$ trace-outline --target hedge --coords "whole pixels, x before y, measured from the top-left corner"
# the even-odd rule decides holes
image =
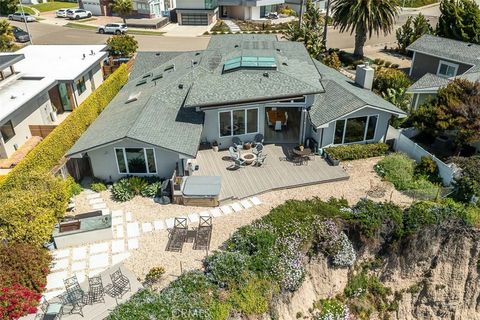
[[[388,149],[388,145],[384,143],[375,143],[373,144],[355,144],[332,147],[325,149],[329,156],[334,159],[343,161],[348,160],[354,160],[372,157],[383,156],[387,153]]]
[[[2,182],[2,189],[6,187],[9,189],[21,180],[23,176],[28,175],[32,172],[48,172],[61,161],[64,155],[75,143],[89,126],[116,95],[128,79],[128,71],[126,65],[123,65],[111,75],[82,103],[58,126],[26,156],[7,176]]]

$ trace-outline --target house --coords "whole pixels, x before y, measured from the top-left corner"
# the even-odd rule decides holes
[[[206,50],[193,52],[139,53],[129,81],[66,155],[71,158],[88,158],[95,177],[108,181],[113,181],[128,175],[171,177],[175,169],[180,176],[184,173],[190,160],[195,158],[200,145],[216,142],[222,150],[231,146],[233,136],[245,141],[252,140],[257,133],[264,134],[265,143],[308,143],[313,148],[321,149],[333,145],[377,142],[385,139],[389,121],[392,115],[403,116],[404,112],[366,89],[359,86],[338,72],[311,58],[302,44],[297,42],[279,41],[272,35],[227,35],[212,37]],[[366,67],[369,77],[363,77],[371,82],[373,69]]]
[[[409,74],[412,78],[417,80],[406,92],[413,94],[413,107],[416,108],[429,99],[435,96],[439,88],[446,86],[452,80],[456,78],[464,78],[473,81],[480,80],[480,45],[473,44],[431,35],[424,35],[406,49],[413,52],[412,65],[410,69]]]
[[[170,10],[176,6],[174,4],[175,0],[133,0],[133,10],[130,16],[134,17],[151,18],[158,18],[164,16],[168,16]],[[110,16],[115,14],[111,9],[111,1],[107,0],[79,0],[79,7],[86,10],[91,11],[93,15],[100,16]]]
[[[103,82],[103,75],[101,66],[108,53],[104,51],[105,45],[29,45],[13,53],[0,53],[0,127],[1,134],[0,141],[0,159],[8,158],[20,147],[34,136],[44,136],[63,120],[72,110],[86,99],[92,91]]]

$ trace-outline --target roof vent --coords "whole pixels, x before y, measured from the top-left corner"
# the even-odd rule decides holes
[[[144,75],[143,74],[142,79],[145,79],[152,76],[152,73],[148,73]]]
[[[159,56],[162,54],[159,52],[158,52],[154,55]]]
[[[183,87],[183,84],[179,84],[178,87],[179,89],[183,89],[184,85]]]
[[[264,77],[268,78],[269,77],[269,73],[268,72],[264,72],[263,75]]]
[[[141,80],[136,83],[136,86],[140,86],[144,84],[146,84],[147,80],[143,79]]]
[[[126,101],[126,103],[128,103],[138,100],[139,97],[141,93],[141,91],[138,92],[130,94]]]
[[[163,74],[159,73],[161,74],[155,74],[151,80],[153,81],[158,80],[163,78]]]
[[[275,50],[278,52],[282,51],[278,48]]]
[[[175,65],[173,64],[168,66],[163,70],[166,72],[172,70],[176,69],[175,68]]]
[[[200,54],[200,52],[196,52],[195,55],[195,56],[199,56]]]
[[[470,47],[472,46],[472,43],[468,43],[467,46]]]
[[[285,62],[283,62],[282,65],[287,66],[289,65]]]
[[[233,48],[239,48],[239,45],[237,44],[233,46],[235,47]]]

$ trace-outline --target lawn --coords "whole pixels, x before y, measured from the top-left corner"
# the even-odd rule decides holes
[[[23,10],[24,12],[29,14],[31,15],[35,15],[35,11],[31,9],[31,8],[27,6],[23,6]],[[19,5],[16,11],[17,12],[22,12],[22,9]]]
[[[55,11],[56,10],[63,8],[76,8],[78,7],[78,3],[74,2],[66,2],[56,1],[54,2],[49,2],[36,4],[31,6],[41,12]]]

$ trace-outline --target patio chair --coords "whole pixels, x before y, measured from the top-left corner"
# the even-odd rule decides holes
[[[235,148],[238,149],[242,149],[243,147],[243,141],[241,140],[237,137],[233,137],[232,140],[233,143]]]
[[[254,138],[255,145],[256,144],[263,144],[264,140],[264,136],[261,134],[256,134]]]
[[[187,239],[188,233],[188,223],[187,218],[174,218],[174,227],[170,230],[169,234],[169,238],[167,244],[166,251],[182,252],[183,246]]]
[[[104,289],[102,280],[101,276],[95,276],[88,279],[89,285],[89,290],[87,294],[86,295],[87,303],[91,305],[92,304],[100,302],[105,302],[104,297]]]
[[[267,155],[265,154],[266,155],[261,155],[257,156],[257,158],[254,164],[254,166],[259,167],[264,165]]]
[[[238,159],[240,156],[239,152],[237,151],[235,147],[229,147],[229,151],[230,157],[232,160]]]
[[[199,226],[198,227],[193,247],[194,250],[209,250],[213,228],[212,221],[212,217],[210,216],[200,216]]]
[[[58,297],[61,301],[63,306],[62,310],[62,314],[80,314],[83,318],[83,308],[86,304],[84,298],[83,290],[81,295],[78,291],[76,292],[66,292],[58,296]]]
[[[118,299],[121,299],[125,293],[129,292],[131,289],[131,285],[129,279],[122,273],[120,268],[112,274],[111,273],[110,277],[112,281],[112,284],[107,285],[107,287],[105,287],[105,293],[106,293],[110,296],[115,299],[117,304],[118,304]]]
[[[228,167],[227,166],[227,170],[235,170],[239,169],[243,167],[245,167],[245,161],[239,158],[238,159],[234,159],[234,164],[233,164]]]
[[[252,153],[253,153],[258,156],[261,155],[262,151],[263,151],[264,147],[262,143],[257,143],[253,149],[252,148]]]
[[[63,304],[61,303],[50,303],[43,298],[43,300],[40,304],[40,312],[36,314],[35,319],[36,320],[54,320],[61,319],[62,314],[63,310]]]
[[[161,184],[161,185],[157,192],[157,196],[154,199],[155,202],[161,204],[170,204],[170,194],[171,194],[169,189],[170,181],[169,179],[165,179]]]

